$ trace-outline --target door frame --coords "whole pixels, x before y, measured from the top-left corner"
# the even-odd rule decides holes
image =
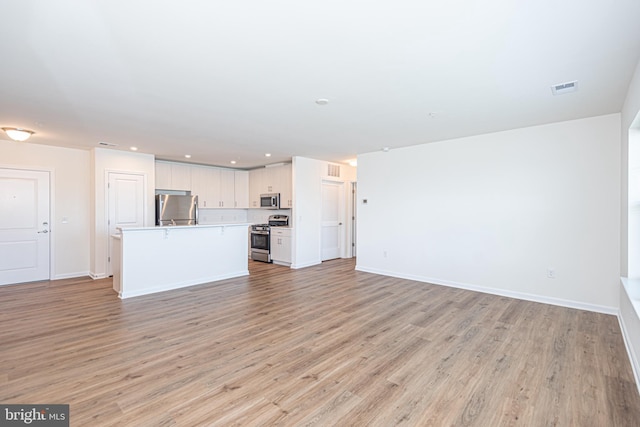
[[[133,171],[110,169],[105,169],[104,172],[104,224],[103,224],[106,236],[105,246],[105,267],[104,271],[105,277],[110,277],[112,270],[110,261],[111,253],[111,236],[109,231],[110,227],[110,203],[109,178],[110,174],[129,175],[135,175],[142,176],[143,180],[143,193],[142,198],[144,202],[143,205],[143,226],[147,226],[147,205],[146,201],[148,196],[147,191],[147,186],[148,174],[140,171]]]
[[[328,179],[324,176],[321,180],[320,192],[321,190],[321,201],[320,212],[323,212],[322,199],[322,193],[324,184],[339,186],[338,203],[338,215],[339,229],[339,235],[338,239],[341,246],[339,250],[339,258],[347,258],[347,240],[348,233],[345,231],[348,226],[345,219],[347,215],[348,205],[345,201],[347,182],[340,180]],[[320,260],[322,261],[323,246],[322,235],[323,219],[321,214],[320,219]]]
[[[357,185],[357,181],[350,181],[350,193],[348,199],[348,214],[350,229],[350,233],[348,233],[347,242],[348,247],[347,256],[352,258],[357,256]]]
[[[57,230],[55,216],[55,169],[51,168],[28,165],[28,167],[0,163],[0,169],[10,169],[24,171],[47,172],[49,176],[49,231],[49,265],[48,280],[52,280],[56,278],[55,270],[56,252],[55,253]]]

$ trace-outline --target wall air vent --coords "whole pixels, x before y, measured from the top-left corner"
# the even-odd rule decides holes
[[[577,91],[578,82],[576,81],[572,81],[570,82],[569,82],[558,84],[551,86],[551,88],[553,95],[559,95],[563,94]]]
[[[332,164],[328,164],[327,172],[327,176],[332,177],[340,177],[340,166],[338,165]]]

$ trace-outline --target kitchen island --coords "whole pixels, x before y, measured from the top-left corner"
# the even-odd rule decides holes
[[[113,236],[113,287],[121,299],[206,283],[249,274],[247,248],[249,224],[241,223],[228,224],[127,228],[118,229],[119,233]]]

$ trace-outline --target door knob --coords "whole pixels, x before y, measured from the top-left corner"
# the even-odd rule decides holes
[[[49,231],[45,229],[45,230],[40,231],[37,233],[41,234],[39,233],[45,233],[45,234],[49,232]]]

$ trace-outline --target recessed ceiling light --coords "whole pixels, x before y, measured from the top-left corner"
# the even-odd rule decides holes
[[[231,160],[230,162],[231,164],[235,164],[238,163],[234,160]]]
[[[187,158],[191,158],[191,155],[189,154],[185,154],[184,157]]]
[[[387,152],[391,149],[388,147],[383,147],[382,150],[383,152]]]
[[[317,105],[327,105],[329,102],[329,100],[324,98],[320,98],[315,101]]]
[[[271,153],[265,153],[265,157],[271,157]]]
[[[129,148],[131,149],[129,150],[134,151],[138,151],[138,147],[133,146]]]

